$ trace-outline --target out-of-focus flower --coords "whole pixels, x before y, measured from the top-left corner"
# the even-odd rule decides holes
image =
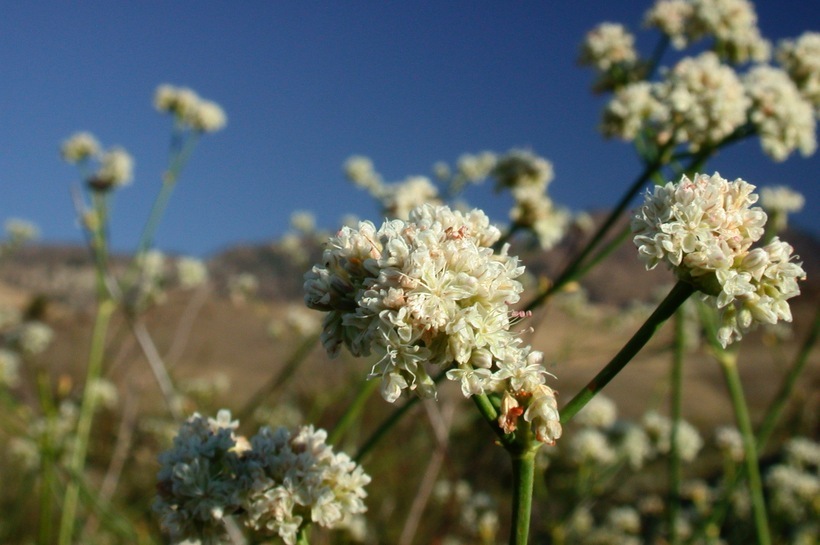
[[[597,394],[580,410],[574,419],[579,425],[598,428],[608,428],[615,423],[617,416],[617,406],[613,400],[601,394]]]
[[[787,300],[801,293],[796,281],[806,277],[801,264],[792,261],[793,247],[776,238],[763,248],[750,249],[763,234],[766,215],[760,208],[751,206],[758,200],[753,186],[740,179],[730,182],[716,175],[699,174],[691,180],[685,176],[676,184],[670,182],[647,194],[645,203],[633,217],[632,228],[639,255],[649,270],[661,262],[666,262],[679,278],[690,283],[703,292],[722,314],[718,337],[723,347],[740,338],[757,323],[775,324],[778,320],[791,321],[791,314]]]
[[[299,210],[293,212],[290,217],[290,224],[293,229],[303,234],[310,234],[314,232],[316,228],[316,218],[310,211]]]
[[[729,66],[721,63],[717,55],[711,52],[705,52],[696,57],[685,57],[666,73],[662,81],[653,85],[653,95],[668,109],[668,121],[667,132],[677,143],[687,143],[694,152],[704,146],[715,144],[731,134],[747,121],[747,111],[750,104],[743,85],[734,70]]]
[[[579,464],[591,463],[601,465],[605,465],[613,463],[617,457],[616,452],[609,443],[606,436],[602,431],[592,428],[585,428],[573,435],[570,441],[569,446],[574,461]]]
[[[645,16],[647,26],[656,27],[667,35],[675,47],[679,49],[702,38],[714,38],[714,49],[725,59],[734,63],[743,63],[751,61],[764,62],[769,59],[772,45],[761,36],[753,4],[747,0],[658,0]]]
[[[778,44],[776,56],[778,61],[796,84],[801,93],[813,106],[815,110],[815,115],[820,115],[820,32],[806,32],[794,40],[784,40]]]
[[[665,124],[669,117],[669,109],[654,96],[652,83],[641,81],[626,85],[617,90],[604,111],[601,126],[601,131],[605,137],[615,137],[629,141],[634,140],[645,127]]]
[[[358,187],[365,189],[375,196],[378,195],[383,184],[381,177],[375,170],[372,160],[367,157],[357,155],[349,158],[344,165],[344,170],[347,177]]]
[[[6,349],[0,348],[0,387],[15,387],[19,382],[19,357],[13,352]]]
[[[525,418],[545,442],[552,442],[560,433],[553,391],[544,385],[546,371],[541,364],[544,355],[520,344],[520,339],[509,331],[512,324],[509,305],[516,303],[523,288],[516,279],[524,272],[517,259],[506,254],[506,246],[498,255],[490,248],[501,236],[484,213],[476,209],[466,214],[441,206],[426,205],[411,211],[408,221],[395,220],[384,223],[378,230],[371,222],[361,222],[356,230],[344,226],[330,241],[320,265],[305,275],[305,301],[308,307],[326,312],[322,341],[329,354],[335,357],[343,344],[356,356],[366,356],[375,351],[381,358],[371,370],[371,377],[381,377],[383,398],[393,403],[407,388],[427,397],[435,394],[435,386],[425,366],[455,366],[446,373],[449,379],[461,382],[464,395],[506,391],[522,403]]]
[[[770,66],[756,66],[743,79],[747,92],[752,101],[749,116],[760,136],[763,150],[776,161],[783,161],[796,149],[804,156],[809,156],[815,152],[817,145],[815,133],[816,126],[812,105],[803,98],[794,83],[784,71]]]
[[[61,157],[67,162],[73,164],[97,156],[100,152],[100,146],[97,140],[91,133],[85,132],[77,132],[62,143],[61,150]]]
[[[231,300],[236,304],[240,304],[245,303],[255,295],[259,288],[259,282],[256,276],[251,273],[245,273],[233,274],[228,280],[228,289]]]
[[[270,322],[268,330],[272,337],[277,339],[288,340],[303,338],[318,332],[322,329],[321,321],[315,312],[313,312],[301,305],[288,305],[284,312],[284,316]]]
[[[208,270],[206,265],[202,260],[191,257],[181,257],[176,260],[177,274],[180,286],[185,289],[190,289],[198,287],[202,285],[208,281]]]
[[[630,66],[637,62],[637,54],[634,47],[634,37],[622,24],[605,22],[598,25],[587,33],[581,48],[579,59],[579,64],[592,66],[601,72],[605,72],[617,65]]]
[[[103,154],[100,158],[100,166],[97,172],[89,181],[90,186],[94,189],[101,190],[106,190],[127,185],[131,183],[133,176],[134,161],[131,155],[124,149],[120,147],[114,147]]]
[[[171,113],[180,124],[199,132],[215,132],[224,128],[227,122],[227,117],[223,109],[217,103],[200,98],[197,93],[190,89],[167,84],[163,84],[157,87],[154,98],[154,104],[156,109],[161,112]]]
[[[17,342],[22,353],[29,355],[35,355],[44,352],[52,342],[54,335],[52,328],[42,322],[34,321],[24,322],[18,333]]]
[[[36,224],[28,221],[16,218],[10,218],[5,221],[4,226],[5,232],[8,238],[8,243],[16,246],[39,238],[39,230]]]
[[[775,232],[779,232],[783,230],[787,227],[789,214],[801,211],[805,203],[805,199],[802,194],[786,186],[771,186],[761,188],[760,193],[760,204],[768,213],[770,222],[774,222],[774,228]]]
[[[720,451],[729,459],[735,462],[740,462],[744,459],[745,453],[743,446],[743,440],[739,431],[733,427],[726,426],[715,429],[715,441]]]
[[[650,411],[644,415],[642,425],[659,453],[668,454],[671,449],[671,439],[673,423],[669,418],[665,417],[654,411]],[[694,460],[703,446],[703,441],[696,428],[684,420],[680,420],[678,424],[677,439],[677,447],[680,458],[685,461],[690,462]]]

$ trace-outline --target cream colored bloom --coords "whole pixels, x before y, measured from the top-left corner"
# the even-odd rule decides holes
[[[61,150],[61,156],[66,162],[74,164],[89,158],[94,157],[100,153],[100,146],[97,140],[91,133],[85,132],[77,132],[62,143]]]
[[[606,22],[598,25],[587,33],[585,40],[582,45],[579,60],[580,64],[593,66],[598,70],[604,72],[617,65],[624,65],[629,66],[637,62],[637,54],[634,47],[634,37],[622,24]]]
[[[776,58],[796,84],[805,98],[813,105],[816,115],[820,114],[820,32],[813,31],[804,33],[795,40],[784,40],[778,45]]]
[[[817,148],[816,135],[816,126],[812,105],[803,98],[795,84],[783,70],[768,66],[756,66],[743,78],[748,94],[752,101],[749,117],[755,125],[760,136],[763,150],[776,161],[783,161],[796,149],[804,156],[811,156]]]
[[[119,147],[115,147],[104,153],[100,159],[100,166],[91,184],[100,184],[109,187],[118,187],[130,184],[133,178],[134,161],[132,157],[124,148]]]

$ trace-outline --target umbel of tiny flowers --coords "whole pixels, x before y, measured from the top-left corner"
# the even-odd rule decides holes
[[[670,182],[647,193],[645,202],[632,219],[632,229],[640,257],[650,270],[663,261],[673,270],[678,278],[694,286],[721,312],[718,339],[723,347],[740,338],[757,323],[773,324],[780,320],[792,321],[788,300],[800,293],[797,281],[806,278],[800,262],[794,262],[793,247],[777,238],[762,248],[751,248],[763,235],[767,216],[761,208],[752,206],[758,199],[754,186],[740,179],[731,182],[716,174],[697,174],[691,180],[684,175],[678,183]]]
[[[480,209],[464,213],[443,206],[423,205],[410,212],[408,221],[396,220],[386,222],[378,229],[371,222],[360,222],[357,228],[343,227],[329,242],[321,263],[305,275],[305,301],[308,307],[326,312],[321,339],[330,356],[337,356],[343,344],[356,356],[367,356],[374,352],[379,358],[369,376],[381,379],[381,396],[394,403],[405,389],[426,397],[435,396],[436,387],[428,372],[429,367],[449,369],[445,376],[460,383],[464,396],[496,394],[503,398],[499,426],[506,434],[514,431],[521,415],[530,425],[538,441],[551,444],[561,433],[554,391],[545,384],[547,372],[542,364],[543,355],[527,346],[510,330],[514,320],[509,305],[516,303],[523,288],[517,279],[524,271],[517,258],[507,255],[507,244],[497,253],[491,248],[501,235]]]
[[[156,90],[154,100],[155,107],[158,111],[171,113],[180,125],[199,132],[215,132],[224,128],[227,122],[227,118],[222,108],[217,103],[200,98],[197,93],[190,89],[162,83]]]
[[[66,162],[78,165],[85,168],[92,159],[99,163],[96,171],[83,173],[89,186],[94,191],[103,192],[130,184],[133,177],[134,159],[124,148],[116,146],[107,151],[103,152],[95,137],[87,132],[78,132],[64,141],[61,147],[61,155]]]
[[[370,482],[370,477],[344,453],[335,453],[325,442],[327,434],[308,425],[293,433],[282,427],[274,431],[264,426],[250,441],[234,433],[239,424],[227,410],[220,410],[215,420],[195,414],[182,425],[171,449],[161,454],[157,488],[158,494],[153,507],[164,529],[177,541],[192,540],[205,544],[226,543],[224,518],[233,515],[247,527],[264,535],[278,535],[287,545],[295,545],[300,532],[311,522],[327,528],[346,527],[356,515],[366,512],[364,487]]]

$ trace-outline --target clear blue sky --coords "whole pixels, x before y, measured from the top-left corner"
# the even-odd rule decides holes
[[[486,1],[365,2],[257,1],[3,2],[0,20],[0,169],[0,218],[21,217],[38,223],[46,242],[81,241],[68,191],[77,173],[58,159],[61,140],[81,129],[95,133],[104,146],[123,145],[136,157],[136,180],[117,195],[112,237],[117,250],[132,250],[156,192],[166,157],[170,121],[152,109],[153,90],[160,82],[188,86],[225,107],[229,119],[227,129],[203,140],[182,178],[156,242],[165,251],[207,255],[238,242],[263,242],[282,235],[294,208],[314,211],[322,227],[335,228],[345,212],[379,221],[375,203],[344,180],[341,163],[352,154],[369,155],[389,182],[414,174],[430,174],[434,161],[454,162],[461,153],[526,147],[553,161],[557,175],[549,191],[557,201],[577,210],[609,207],[640,168],[629,144],[605,141],[595,132],[604,100],[590,94],[591,72],[575,65],[579,44],[586,30],[605,20],[622,22],[636,32],[649,1],[581,0],[577,2],[508,2]],[[708,167],[731,179],[739,177],[757,185],[788,184],[807,195],[807,208],[793,221],[816,234],[820,233],[818,177],[820,157],[795,157],[777,165],[762,155],[757,142],[747,142],[726,151]],[[820,28],[820,2],[805,0],[767,0],[757,5],[763,35],[776,40]],[[506,218],[506,207],[486,187],[467,196],[499,221]],[[638,32],[638,47],[646,52],[655,45],[656,33]]]

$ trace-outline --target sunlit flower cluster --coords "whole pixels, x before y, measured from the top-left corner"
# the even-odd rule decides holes
[[[678,62],[653,89],[655,96],[668,110],[668,125],[669,137],[680,143],[688,143],[692,150],[697,150],[705,145],[717,143],[746,122],[749,100],[746,96],[744,87],[734,70],[729,66],[721,63],[717,55],[711,52],[707,52],[695,57],[687,57]]]
[[[535,235],[542,247],[546,249],[551,248],[562,239],[568,228],[571,218],[570,211],[556,205],[547,194],[547,188],[554,176],[552,164],[547,160],[526,150],[513,150],[498,158],[488,175],[496,180],[496,190],[508,189],[516,202],[510,212],[510,218],[517,226],[529,228]]]
[[[87,181],[90,187],[95,190],[103,191],[129,184],[133,178],[134,161],[132,157],[124,148],[116,146],[107,151],[102,151],[99,144],[94,136],[86,132],[79,132],[64,141],[61,147],[61,154],[64,160],[71,164],[84,164],[90,160],[96,160],[99,166],[96,172],[90,175]]]
[[[167,84],[162,84],[156,89],[154,100],[155,107],[158,111],[171,113],[179,123],[199,132],[213,132],[223,129],[227,122],[227,117],[223,110],[217,103],[200,98],[197,93],[190,89],[182,87],[177,87]]]
[[[370,482],[370,477],[344,453],[335,453],[325,442],[327,435],[324,430],[316,430],[308,425],[292,435],[285,427],[275,430],[265,427],[251,439],[251,450],[245,453],[243,460],[252,483],[244,504],[248,527],[272,534],[277,534],[289,545],[295,544],[298,530],[305,522],[312,522],[327,528],[346,526],[353,516],[366,511],[364,487]]]
[[[766,62],[770,55],[771,45],[761,36],[754,7],[748,0],[658,0],[645,16],[645,24],[658,28],[668,36],[676,48],[682,48],[690,43],[706,37],[715,38],[714,50],[731,62],[744,63],[749,61]]]
[[[806,201],[802,194],[786,186],[771,186],[760,189],[760,204],[767,212],[769,216],[769,222],[773,224],[773,228],[775,232],[780,232],[786,228],[788,224],[788,215],[802,210]]]
[[[626,85],[617,90],[604,110],[601,126],[602,133],[607,137],[615,137],[630,141],[635,139],[646,126],[663,125],[668,118],[668,109],[653,95],[653,85],[645,80]]]
[[[788,73],[798,87],[803,96],[813,105],[816,114],[820,112],[820,32],[813,31],[804,33],[795,40],[784,40],[778,45],[776,56],[778,61]]]
[[[791,321],[791,314],[787,300],[801,293],[796,281],[806,276],[800,264],[793,261],[792,247],[776,238],[764,247],[751,249],[752,244],[762,238],[766,216],[762,209],[751,206],[757,201],[754,186],[740,179],[730,182],[716,175],[698,174],[691,180],[685,176],[677,184],[670,182],[647,194],[645,203],[632,218],[632,228],[639,255],[649,270],[663,261],[674,270],[679,279],[689,282],[709,297],[722,314],[718,337],[723,346],[738,339],[756,323],[773,324],[780,320]]]
[[[805,438],[798,437],[790,440],[785,446],[786,456],[782,463],[772,466],[766,474],[766,484],[771,496],[770,504],[773,511],[779,515],[784,517],[791,523],[799,523],[812,520],[817,521],[820,514],[820,458],[820,444]]]
[[[604,73],[615,65],[623,65],[630,66],[638,60],[634,45],[634,37],[622,24],[605,22],[598,25],[587,33],[581,48],[579,63],[583,65],[589,65]]]
[[[380,377],[382,397],[393,403],[404,390],[415,390],[420,396],[434,396],[436,389],[426,365],[450,367],[447,377],[460,383],[465,396],[494,392],[506,393],[502,406],[502,429],[513,431],[517,420],[522,415],[543,442],[551,442],[561,434],[554,392],[544,384],[546,372],[542,364],[543,354],[521,346],[521,340],[509,330],[513,322],[509,306],[517,302],[523,288],[517,279],[525,269],[503,249],[497,254],[490,247],[500,238],[500,232],[479,209],[464,214],[444,206],[425,205],[412,211],[408,221],[390,220],[377,229],[371,222],[361,222],[357,228],[344,227],[329,242],[321,263],[305,275],[305,303],[311,308],[327,312],[321,341],[331,356],[337,355],[343,344],[356,356],[378,355],[380,359],[372,368],[371,377]]]
[[[375,170],[372,162],[369,158],[361,156],[353,156],[346,161],[344,168],[346,175],[356,186],[366,190],[377,200],[381,203],[383,213],[389,217],[403,220],[407,219],[411,210],[426,203],[439,203],[438,196],[438,188],[427,178],[423,176],[409,176],[403,181],[392,183],[385,183],[380,175]]]
[[[364,488],[371,479],[344,453],[336,453],[325,443],[326,433],[311,426],[303,427],[293,434],[283,428],[273,431],[265,426],[250,441],[235,434],[238,424],[225,409],[212,419],[195,414],[182,425],[173,442],[173,448],[159,455],[158,494],[153,506],[165,531],[178,541],[189,539],[206,544],[224,543],[226,535],[224,521],[226,516],[237,515],[246,526],[267,535],[278,535],[289,545],[293,545],[302,526],[310,521],[328,528],[341,527],[354,516],[364,512]]]
[[[814,153],[817,146],[815,132],[816,125],[812,105],[803,98],[794,83],[784,71],[773,67],[761,65],[753,68],[743,79],[748,95],[752,101],[750,113],[750,119],[757,129],[763,150],[776,161],[783,161],[796,149],[805,157]]]

